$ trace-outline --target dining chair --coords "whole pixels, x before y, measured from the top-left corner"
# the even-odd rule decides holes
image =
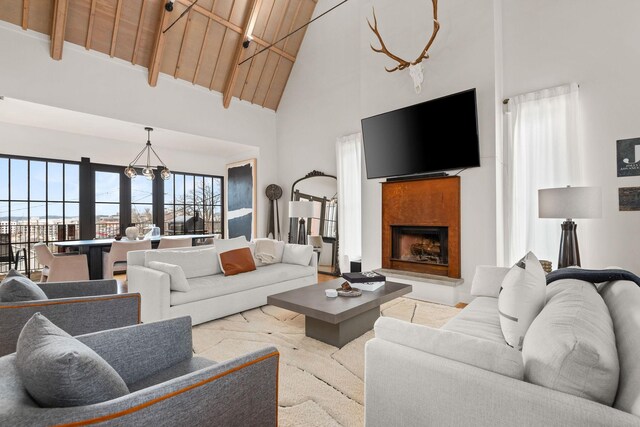
[[[87,256],[84,254],[53,254],[46,243],[40,242],[33,246],[37,262],[43,266],[40,282],[49,282],[82,281],[89,280],[89,274]]]
[[[323,245],[323,241],[322,236],[318,235],[309,235],[308,238],[308,244],[312,245],[315,252],[319,254],[322,252]]]
[[[131,251],[152,249],[151,240],[141,240],[139,241],[115,241],[111,244],[111,248],[109,252],[103,252],[103,279],[108,279],[113,278],[114,271],[126,271],[127,265],[127,253]]]
[[[191,237],[164,236],[162,236],[159,241],[157,249],[178,248],[189,247],[193,246]]]
[[[21,260],[24,264],[26,274],[29,275],[29,262],[26,248],[21,248],[16,251],[14,247],[11,243],[11,238],[10,234],[0,234],[0,265],[3,263],[8,263],[9,269],[13,268],[17,270]]]

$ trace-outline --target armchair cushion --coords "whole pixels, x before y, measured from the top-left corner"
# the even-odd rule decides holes
[[[163,262],[155,261],[151,261],[149,264],[149,268],[167,273],[170,277],[170,289],[173,291],[187,292],[191,289],[186,276],[183,269],[179,265],[171,264]]]
[[[0,302],[14,302],[36,300],[44,300],[48,299],[46,295],[39,286],[28,278],[18,273],[14,270],[11,270],[0,284]]]
[[[35,313],[25,326],[18,339],[16,355],[17,367],[22,383],[33,399],[43,407],[65,407],[89,405],[106,401],[127,395],[129,391],[123,379],[107,362],[91,349],[56,326],[40,313]]]

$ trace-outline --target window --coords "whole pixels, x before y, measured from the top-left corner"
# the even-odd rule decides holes
[[[170,235],[175,234],[189,234],[222,233],[223,216],[222,209],[222,177],[179,173],[174,172],[169,180],[164,182],[164,234]]]
[[[52,243],[58,241],[79,239],[80,228],[79,215],[79,163],[38,159],[0,156],[0,272],[7,272],[9,268],[14,267],[17,259],[19,269],[26,271],[28,267],[38,267],[32,248],[36,242],[46,242],[54,250]]]
[[[131,180],[131,222],[138,227],[140,233],[145,233],[149,226],[154,225],[153,190],[154,181],[147,179],[143,176],[140,175]]]
[[[555,188],[570,185],[579,185],[582,178],[581,166],[582,162],[578,134],[578,84],[569,84],[513,97],[509,100],[507,118],[509,131],[507,135],[505,158],[507,166],[503,189],[504,207],[503,265],[511,266],[531,249],[540,260],[553,260],[558,252],[560,221],[538,218],[538,189]]]

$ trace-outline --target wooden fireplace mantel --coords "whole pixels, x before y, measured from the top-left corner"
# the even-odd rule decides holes
[[[382,268],[432,274],[454,278],[461,278],[460,241],[460,176],[446,177],[406,181],[386,182],[382,183]],[[435,265],[403,261],[391,259],[392,249],[392,226],[433,226],[448,227],[448,266]]]

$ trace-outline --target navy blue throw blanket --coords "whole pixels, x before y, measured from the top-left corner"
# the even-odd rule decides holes
[[[546,275],[546,279],[547,285],[555,281],[563,279],[575,279],[590,282],[595,284],[603,282],[621,280],[627,280],[635,282],[640,287],[640,277],[629,271],[621,269],[611,269],[593,270],[578,268],[562,268],[551,272]]]

